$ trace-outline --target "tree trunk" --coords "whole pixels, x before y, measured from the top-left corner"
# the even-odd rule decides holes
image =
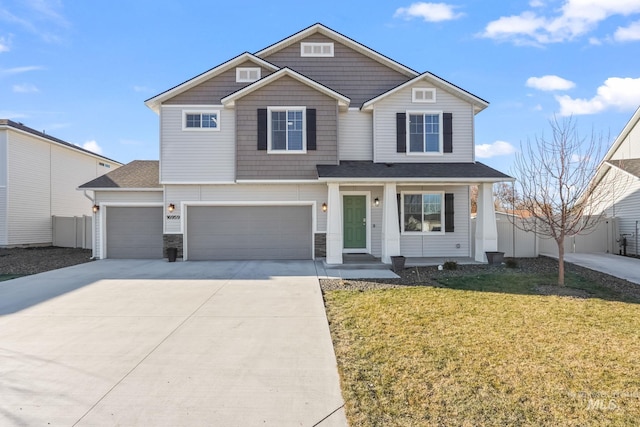
[[[561,241],[557,241],[558,249],[558,284],[559,286],[563,286],[565,285],[564,262],[564,239],[559,240]]]

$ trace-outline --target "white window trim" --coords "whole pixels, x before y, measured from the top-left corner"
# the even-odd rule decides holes
[[[221,119],[220,114],[220,110],[182,110],[182,130],[190,132],[211,132],[220,131],[220,123]],[[216,114],[218,123],[216,128],[194,128],[186,126],[187,118],[187,114]]]
[[[444,132],[443,125],[443,111],[441,110],[438,111],[434,110],[406,110],[406,154],[412,156],[442,156],[444,152],[443,150],[444,140],[443,136]],[[439,151],[435,152],[414,152],[410,151],[410,115],[424,115],[429,114],[433,115],[437,114],[439,117]]]
[[[334,57],[334,42],[300,42],[300,53],[301,57]],[[330,46],[330,53],[322,53],[322,47],[320,53],[313,53],[313,48],[313,47],[317,46]],[[309,47],[308,46],[312,48],[312,53],[305,53],[305,47]]]
[[[302,106],[280,106],[276,107],[267,107],[267,154],[307,154],[306,128],[306,107]],[[272,112],[285,111],[289,111],[291,110],[301,110],[303,114],[302,115],[302,150],[291,150],[287,149],[281,150],[276,150],[272,149],[272,134],[271,130],[272,126]],[[288,132],[287,134],[287,146],[288,144]]]
[[[436,101],[436,89],[434,88],[412,88],[412,102],[415,103],[435,103]],[[432,98],[430,99],[422,98],[424,99],[417,99],[415,94],[419,92],[423,92],[424,93],[431,92],[432,94]]]
[[[259,80],[261,77],[261,68],[259,67],[240,67],[236,68],[236,82],[253,82]],[[249,77],[251,72],[252,71],[257,71],[257,77],[256,79],[246,78],[242,78],[241,75],[242,72],[246,72]]]
[[[420,235],[445,235],[445,191],[421,191],[417,190],[413,191],[409,190],[407,191],[401,191],[401,210],[400,215],[401,231],[401,235],[411,236]],[[441,199],[441,231],[405,231],[404,208],[404,199],[406,194],[411,195],[440,195]],[[422,222],[422,216],[421,219]]]

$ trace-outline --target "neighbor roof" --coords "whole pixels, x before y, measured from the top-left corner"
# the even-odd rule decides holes
[[[84,184],[78,187],[81,189],[146,189],[150,190],[163,189],[159,182],[159,161],[155,160],[136,160]]]
[[[339,165],[318,165],[317,170],[320,181],[341,180],[348,179],[356,181],[361,180],[369,181],[374,180],[394,180],[403,179],[408,181],[445,180],[470,182],[503,181],[512,181],[513,178],[479,162],[471,163],[374,163],[370,161],[341,161]]]
[[[626,159],[624,160],[610,160],[606,163],[608,163],[635,176],[640,178],[640,159]]]
[[[6,119],[0,119],[0,128],[10,128],[30,134],[47,140],[74,150],[76,150],[90,155],[116,164],[121,165],[122,163],[83,148],[77,145],[69,143],[58,138],[49,135],[26,126],[21,123]]]

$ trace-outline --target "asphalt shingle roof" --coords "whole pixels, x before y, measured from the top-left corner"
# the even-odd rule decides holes
[[[152,189],[162,188],[159,182],[159,161],[155,160],[136,160],[80,186],[79,188],[86,189],[111,188],[130,188],[143,189],[147,188]]]
[[[637,177],[640,177],[640,159],[627,159],[625,160],[610,160],[607,162]]]
[[[443,179],[466,178],[511,179],[511,177],[479,162],[471,163],[374,163],[370,161],[341,161],[339,165],[318,165],[317,169],[319,178],[439,178]]]

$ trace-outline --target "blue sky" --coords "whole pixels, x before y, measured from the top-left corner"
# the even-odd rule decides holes
[[[491,102],[490,107],[476,116],[476,159],[509,173],[519,143],[549,133],[548,120],[554,116],[574,115],[583,134],[604,133],[606,150],[640,104],[640,0],[554,0],[508,1],[465,0],[437,3],[386,0],[377,2],[324,0],[311,7],[311,2],[247,0],[237,2],[141,0],[0,0],[0,118],[8,118],[123,162],[158,158],[158,117],[143,104],[145,100],[246,51],[255,52],[313,24],[319,22],[419,72],[429,71]]]

